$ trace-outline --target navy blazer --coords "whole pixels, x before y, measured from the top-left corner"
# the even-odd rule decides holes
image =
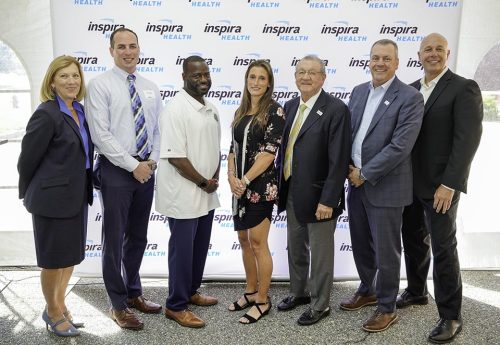
[[[364,138],[361,149],[362,167],[362,173],[366,179],[364,186],[367,198],[372,205],[380,207],[398,207],[410,204],[413,200],[412,181],[411,151],[417,138],[421,126],[424,109],[423,97],[421,93],[401,81],[396,76],[381,101],[375,113]],[[357,86],[353,89],[349,103],[349,108],[352,115],[352,139],[353,141],[360,126],[370,91],[369,82]]]
[[[348,172],[348,166],[351,152],[350,133],[350,117],[348,108],[342,101],[328,94],[323,89],[301,128],[294,145],[291,177],[294,181],[292,190],[289,190],[289,181],[284,180],[283,170],[284,156],[288,142],[290,131],[300,103],[300,97],[296,97],[285,104],[286,119],[281,148],[278,153],[279,175],[279,192],[278,213],[286,209],[288,193],[293,193],[294,209],[297,219],[302,223],[313,223],[318,222],[315,215],[318,203],[334,208],[333,218],[339,216],[345,208],[345,190],[344,185]]]
[[[427,199],[432,199],[437,188],[442,184],[458,191],[466,193],[468,177],[472,160],[479,145],[482,132],[483,106],[481,92],[476,82],[462,77],[448,70],[440,79],[426,102],[422,128],[412,153],[414,170],[414,191],[417,196]],[[410,85],[420,90],[420,79]]]
[[[29,120],[21,146],[21,153],[18,161],[19,183],[19,199],[24,198],[24,205],[30,213],[53,218],[66,218],[76,216],[81,210],[84,202],[92,205],[93,197],[93,189],[91,175],[93,160],[93,146],[86,120],[84,126],[88,136],[90,169],[86,170],[86,158],[84,144],[77,124],[71,117],[61,111],[57,100],[42,102]],[[83,200],[86,194],[87,199]]]

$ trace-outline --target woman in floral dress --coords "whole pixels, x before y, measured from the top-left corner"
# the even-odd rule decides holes
[[[229,306],[229,311],[238,311],[251,307],[249,311],[238,320],[244,324],[254,323],[267,314],[271,308],[271,302],[268,296],[273,264],[268,244],[268,238],[273,208],[278,196],[277,173],[274,162],[281,140],[285,120],[283,108],[272,99],[274,83],[271,65],[265,60],[256,60],[249,65],[245,75],[245,86],[240,106],[236,111],[232,126],[233,139],[228,159],[228,177],[233,199],[233,213],[234,225],[241,247],[246,279],[245,293],[235,302]]]

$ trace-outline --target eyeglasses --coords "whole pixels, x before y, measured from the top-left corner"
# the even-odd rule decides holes
[[[306,74],[310,76],[312,78],[320,74],[322,74],[322,72],[313,70],[307,70],[309,71],[303,70],[299,70],[295,72],[296,77],[302,78],[306,76]]]

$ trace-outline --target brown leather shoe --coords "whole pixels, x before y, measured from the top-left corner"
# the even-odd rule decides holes
[[[357,310],[363,307],[377,304],[377,299],[375,295],[365,296],[360,295],[356,292],[351,298],[341,301],[340,306],[341,309],[351,311]]]
[[[187,309],[179,311],[176,311],[165,308],[165,315],[166,317],[175,321],[182,326],[186,327],[195,328],[200,328],[205,326],[205,322],[195,314],[191,310]]]
[[[134,330],[141,330],[144,326],[143,322],[139,320],[133,311],[128,308],[121,310],[117,310],[110,308],[110,314],[111,318],[122,328]]]
[[[197,292],[192,296],[191,297],[189,303],[199,306],[211,306],[217,304],[218,302],[217,298],[210,296],[201,294]]]
[[[383,331],[387,329],[398,320],[398,316],[396,312],[388,313],[383,313],[377,310],[376,310],[370,318],[364,323],[362,327],[364,331],[371,332],[379,332]]]
[[[143,296],[141,296],[131,299],[127,299],[127,304],[128,302],[129,307],[134,308],[144,313],[154,314],[159,313],[161,313],[162,309],[162,306],[148,300]]]

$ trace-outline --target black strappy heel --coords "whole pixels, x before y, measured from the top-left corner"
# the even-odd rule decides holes
[[[233,305],[234,309],[230,309],[228,308],[229,311],[240,311],[254,305],[255,303],[254,301],[250,301],[247,296],[255,295],[258,291],[253,291],[255,292],[248,293],[244,293],[243,296],[246,302],[242,306],[238,304],[238,301],[233,302],[232,307]]]
[[[251,324],[256,322],[265,316],[269,313],[272,307],[272,305],[271,301],[268,296],[268,298],[267,302],[257,303],[254,304],[255,308],[256,307],[260,314],[260,316],[256,319],[247,313],[241,317],[245,319],[249,322],[243,322],[240,320],[238,321],[242,324]],[[268,309],[263,312],[264,311],[259,307],[264,305],[269,305]]]

